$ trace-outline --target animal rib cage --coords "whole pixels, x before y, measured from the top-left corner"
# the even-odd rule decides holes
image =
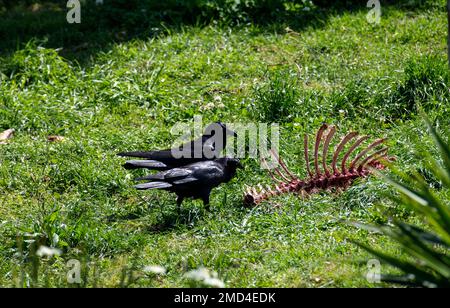
[[[262,158],[262,162],[266,165],[268,172],[274,183],[274,186],[267,186],[257,185],[257,187],[247,187],[245,193],[244,202],[249,205],[255,205],[274,196],[281,195],[287,193],[299,193],[303,195],[311,194],[322,190],[341,189],[346,189],[356,178],[364,178],[371,174],[374,169],[382,170],[386,167],[381,162],[387,158],[388,147],[383,147],[382,145],[386,139],[382,138],[376,140],[362,149],[360,144],[369,139],[369,136],[361,136],[356,132],[350,132],[342,138],[336,147],[332,155],[331,165],[327,164],[328,153],[331,141],[336,132],[336,127],[323,124],[318,131],[315,138],[313,164],[313,168],[311,171],[308,144],[308,135],[304,135],[304,154],[306,165],[306,170],[309,177],[306,179],[300,179],[291,172],[275,151],[271,151],[272,157],[278,161],[278,166],[274,168],[270,169],[266,160]],[[319,152],[323,142],[321,157],[319,159]],[[350,145],[344,153],[344,149],[348,143]],[[351,161],[350,159],[353,153],[356,153]]]

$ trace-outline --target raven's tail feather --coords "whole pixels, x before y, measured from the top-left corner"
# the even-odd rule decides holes
[[[133,157],[144,158],[153,159],[154,151],[145,152],[143,151],[133,151],[131,152],[122,152],[117,154],[118,156],[127,157]]]
[[[136,178],[133,180],[138,181],[154,181],[159,182],[164,181],[164,176],[162,174],[158,173],[157,174],[153,174],[147,175],[143,177]]]
[[[126,161],[124,165],[122,166],[126,169],[135,169],[144,168],[158,170],[162,170],[167,168],[168,166],[165,164],[159,161],[153,160],[133,160],[129,161]]]
[[[172,187],[172,185],[168,183],[164,182],[149,182],[151,183],[146,183],[135,185],[134,187],[139,190],[156,189],[161,189],[168,188]]]

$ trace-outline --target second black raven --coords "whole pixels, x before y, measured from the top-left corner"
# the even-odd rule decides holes
[[[210,124],[205,130],[205,134],[194,140],[181,145],[177,148],[144,152],[144,151],[127,152],[117,153],[118,156],[145,158],[142,160],[131,160],[126,162],[123,166],[127,169],[134,169],[143,168],[155,170],[167,170],[196,162],[216,159],[226,146],[228,136],[238,136],[235,132],[226,127],[224,123],[218,122]],[[178,157],[176,153],[183,154]]]
[[[238,168],[242,168],[240,161],[235,158],[224,157],[213,160],[197,162],[179,168],[175,168],[136,179],[138,181],[146,181],[146,183],[136,185],[135,188],[140,190],[153,189],[162,189],[177,194],[177,204],[179,209],[184,198],[201,199],[208,209],[209,207],[209,198],[212,189],[223,183],[229,182],[235,175]]]

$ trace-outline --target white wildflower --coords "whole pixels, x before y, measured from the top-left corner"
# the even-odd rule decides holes
[[[212,278],[208,278],[203,281],[204,284],[212,287],[219,288],[224,288],[225,286],[224,282],[221,280],[220,279],[211,277]]]
[[[225,285],[224,282],[217,277],[218,276],[216,272],[211,272],[207,269],[202,267],[195,270],[193,270],[185,274],[186,278],[190,279],[203,283],[204,285],[218,288],[222,288],[226,286]]]
[[[40,246],[36,253],[37,256],[42,257],[47,257],[60,256],[62,252],[58,249],[45,246]]]
[[[150,273],[158,275],[164,275],[166,273],[166,269],[164,267],[156,265],[151,265],[153,266],[145,266],[143,269],[144,272],[146,273]]]
[[[194,270],[192,270],[185,274],[185,276],[186,278],[198,281],[201,281],[206,279],[210,277],[210,274],[208,269],[202,267]]]

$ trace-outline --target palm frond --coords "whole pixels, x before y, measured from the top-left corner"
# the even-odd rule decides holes
[[[400,270],[405,274],[398,276],[382,276],[383,281],[409,286],[432,287],[450,287],[450,208],[448,200],[443,200],[432,190],[422,175],[417,173],[408,175],[393,167],[393,173],[398,177],[384,176],[385,180],[393,186],[400,196],[389,196],[393,201],[413,210],[416,214],[425,218],[429,230],[399,221],[394,221],[394,226],[371,226],[355,223],[353,225],[372,232],[379,232],[387,236],[396,242],[406,254],[409,261],[381,252],[361,243],[355,243],[359,246],[388,264]],[[437,148],[439,149],[441,164],[427,153],[427,158],[432,162],[428,164],[428,172],[441,181],[444,189],[450,189],[450,147],[432,125],[428,118],[424,116],[426,124]]]

